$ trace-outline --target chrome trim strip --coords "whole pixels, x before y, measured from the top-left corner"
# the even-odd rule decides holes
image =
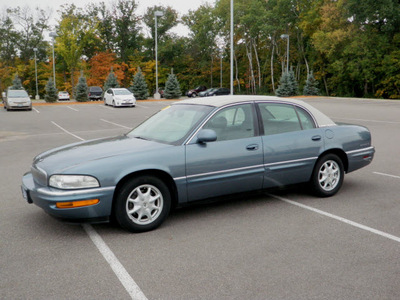
[[[353,154],[355,153],[367,151],[374,150],[374,147],[372,146],[369,147],[356,150],[348,151],[347,150],[346,154]]]
[[[105,187],[103,188],[98,188],[88,189],[76,190],[70,191],[72,190],[50,190],[46,188],[41,188],[37,189],[37,192],[48,196],[72,196],[89,194],[94,193],[99,193],[111,191],[115,190],[115,187]]]
[[[232,172],[246,170],[259,168],[264,166],[262,165],[256,165],[254,166],[245,167],[230,169],[219,171],[210,172],[198,174],[186,176],[186,178],[194,178],[204,176],[214,175],[219,174]]]
[[[303,161],[314,160],[318,159],[318,157],[311,157],[309,158],[300,159],[294,160],[284,161],[273,163],[264,164],[265,167],[273,166],[276,165],[292,163],[301,162]]]

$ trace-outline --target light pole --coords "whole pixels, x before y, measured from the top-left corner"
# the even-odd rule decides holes
[[[35,73],[36,89],[36,94],[35,99],[38,100],[39,100],[38,89],[37,71],[37,59],[36,54],[38,49],[37,48],[33,48],[34,53],[35,69]]]
[[[233,35],[234,16],[234,4],[233,0],[231,0],[230,5],[230,10],[231,8],[230,15],[231,13],[230,20],[231,21],[230,28],[230,52],[230,94],[233,95],[233,55],[234,57],[233,41],[234,33]]]
[[[220,86],[222,89],[222,76],[223,74],[222,71],[223,73],[222,68],[222,61],[223,51],[224,50],[220,49]]]
[[[287,34],[282,34],[281,37],[283,39],[287,39],[287,60],[286,71],[288,74],[289,70],[289,35]]]
[[[154,99],[160,99],[160,96],[158,86],[158,46],[157,27],[157,17],[160,17],[164,15],[165,14],[161,11],[156,11],[154,12],[155,20],[155,55],[156,73],[156,91],[154,95]]]
[[[54,88],[56,88],[56,84],[55,69],[55,60],[54,49],[55,37],[57,37],[58,36],[56,32],[50,32],[49,35],[52,39],[52,47],[53,63],[53,76],[54,84]]]

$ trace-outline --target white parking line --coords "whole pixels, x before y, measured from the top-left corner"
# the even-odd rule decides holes
[[[384,173],[377,172],[373,172],[374,174],[390,177],[400,179],[400,176],[393,175]]]
[[[136,106],[143,108],[150,108],[148,106],[144,106],[136,103]]]
[[[39,113],[41,112],[34,107],[31,108],[37,113]]]
[[[100,119],[101,121],[117,126],[127,129],[131,129],[133,128],[129,127],[119,124],[109,121],[102,119]]]
[[[125,288],[128,293],[132,299],[137,300],[147,300],[146,296],[143,293],[139,287],[132,278],[114,254],[101,237],[90,224],[83,224],[82,226],[90,238],[116,275],[119,280]],[[62,127],[56,123],[52,121],[53,124],[65,132],[71,135],[80,140],[84,141],[84,139],[70,132]]]
[[[104,108],[109,109],[113,109],[113,107],[111,107],[104,105],[100,105],[98,106]]]
[[[326,212],[306,205],[278,196],[270,194],[266,194],[269,196],[282,201],[311,211],[328,217],[361,229],[378,235],[395,241],[399,243],[400,243],[400,237],[395,236],[375,229],[355,222]]]
[[[148,300],[144,294],[139,287],[126,270],[98,233],[94,230],[92,226],[88,224],[83,224],[82,226],[92,241],[99,251],[101,253],[112,269],[131,297],[132,299],[139,300]]]
[[[346,118],[336,117],[332,117],[332,119],[351,120],[349,121],[359,121],[372,122],[379,123],[396,124],[400,124],[400,122],[392,121],[373,120],[361,119]]]
[[[80,111],[72,107],[68,106],[66,107],[68,108],[75,111]]]

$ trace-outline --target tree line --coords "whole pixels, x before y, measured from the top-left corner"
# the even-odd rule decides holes
[[[44,94],[45,86],[52,74],[52,43],[46,35],[51,29],[57,33],[54,45],[57,89],[74,92],[82,71],[89,85],[103,86],[110,71],[114,72],[121,87],[129,87],[140,67],[151,95],[155,90],[155,28],[154,11],[163,11],[163,16],[157,18],[159,86],[163,88],[172,69],[178,80],[183,92],[197,85],[230,87],[230,0],[216,0],[214,4],[205,4],[180,16],[172,6],[150,6],[143,15],[138,14],[136,0],[118,0],[111,3],[92,3],[84,7],[64,5],[59,8],[56,28],[50,27],[50,14],[41,8],[9,7],[2,13],[0,23],[0,91],[11,85],[16,73],[22,80],[22,84],[31,94],[35,94],[35,54],[37,59],[37,69],[39,94]],[[293,74],[302,92],[310,73],[315,77],[321,95],[400,99],[400,3],[396,0],[234,0],[234,94],[275,94],[287,67]],[[171,30],[180,24],[185,25],[189,29],[187,37],[178,35]],[[289,42],[289,54],[286,49]]]

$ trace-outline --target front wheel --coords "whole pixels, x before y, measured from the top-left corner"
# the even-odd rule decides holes
[[[343,164],[341,160],[337,155],[333,154],[327,154],[319,159],[314,169],[311,180],[311,185],[315,194],[321,197],[329,197],[335,195],[340,189],[342,185],[344,177],[344,168]]]
[[[114,214],[116,219],[120,226],[129,231],[134,232],[143,232],[152,230],[160,226],[167,217],[169,213],[171,205],[171,197],[169,189],[163,181],[153,176],[141,176],[127,182],[121,188],[116,199]]]

